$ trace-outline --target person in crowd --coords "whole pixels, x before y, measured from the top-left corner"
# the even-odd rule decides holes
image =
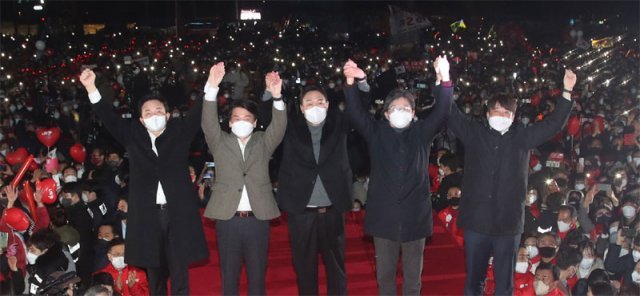
[[[566,289],[560,282],[560,278],[559,276],[560,272],[557,267],[549,263],[542,262],[537,268],[535,274],[535,279],[533,284],[535,293],[536,296],[560,296],[569,295],[569,293]]]
[[[580,243],[578,247],[578,251],[582,254],[582,259],[576,274],[579,279],[584,279],[588,278],[592,271],[599,269],[604,269],[604,264],[601,258],[597,257],[595,245],[592,240],[585,240]]]
[[[441,76],[435,108],[426,119],[414,122],[415,110],[415,96],[411,93],[400,89],[393,91],[386,96],[384,107],[386,121],[374,121],[366,112],[362,106],[355,81],[367,78],[364,72],[351,59],[344,65],[343,70],[347,84],[344,89],[346,105],[346,112],[355,128],[367,140],[371,162],[371,170],[365,221],[365,232],[373,236],[376,256],[376,271],[379,295],[397,294],[396,281],[398,259],[402,253],[403,294],[419,295],[421,287],[422,262],[425,240],[432,232],[432,214],[431,199],[424,197],[430,192],[427,171],[431,142],[441,127],[451,107],[452,90],[449,74],[449,64],[445,57],[437,59],[435,66],[436,72]]]
[[[534,274],[530,271],[531,267],[529,260],[528,252],[526,247],[523,246],[518,249],[518,255],[515,268],[514,281],[514,295],[521,296],[530,295],[534,295],[535,292],[534,287],[534,281],[535,277]]]
[[[545,142],[558,132],[564,125],[572,108],[571,93],[576,82],[576,75],[570,70],[565,70],[563,98],[558,99],[557,111],[546,117],[544,121],[527,128],[512,124],[516,110],[516,101],[507,95],[494,95],[489,99],[487,116],[488,126],[479,123],[465,116],[456,108],[452,111],[447,124],[462,142],[468,144],[465,154],[465,176],[463,180],[462,191],[468,193],[461,201],[458,223],[465,231],[465,250],[467,261],[467,280],[465,286],[465,294],[476,295],[481,293],[480,286],[486,273],[488,258],[493,250],[494,256],[494,267],[496,282],[496,294],[513,294],[513,272],[515,256],[524,224],[523,217],[529,159],[529,150]],[[519,200],[512,197],[519,196]]]
[[[97,285],[91,287],[85,291],[84,296],[112,296],[113,292],[107,288],[101,285]]]
[[[81,183],[82,189],[82,194],[81,198],[83,202],[87,205],[89,212],[93,222],[93,228],[96,229],[106,221],[108,220],[108,216],[110,216],[112,211],[110,211],[107,205],[98,194],[98,192],[101,192],[101,186],[94,181],[90,180]]]
[[[624,233],[622,228],[617,233],[615,243],[610,244],[608,250],[604,263],[605,269],[615,275],[614,278],[626,282],[633,282],[632,275],[638,262],[640,262],[640,237],[636,235],[633,239],[624,235],[629,235],[629,232]],[[631,247],[625,255],[620,254],[625,243]]]
[[[93,275],[93,285],[95,286],[99,285],[107,289],[112,294],[113,294],[114,288],[114,280],[111,274],[110,274],[106,272],[98,272]]]
[[[557,223],[558,233],[557,233],[561,240],[564,240],[570,231],[578,229],[577,220],[577,213],[576,209],[572,206],[566,205],[562,205],[559,210],[557,217]]]
[[[451,186],[446,194],[446,198],[448,205],[447,207],[438,213],[438,217],[444,224],[447,229],[453,236],[457,243],[462,247],[464,240],[464,235],[462,229],[458,228],[457,223],[459,209],[459,205],[461,196],[461,189],[457,186]]]
[[[129,196],[133,197],[130,201],[127,222],[126,258],[127,264],[147,268],[149,280],[150,294],[159,295],[167,295],[167,280],[171,278],[171,293],[175,295],[189,294],[188,267],[190,263],[207,258],[209,254],[197,205],[198,199],[189,178],[187,157],[191,141],[198,132],[202,107],[201,101],[197,100],[186,118],[170,120],[164,100],[156,95],[151,95],[139,101],[140,119],[128,121],[117,117],[112,109],[113,91],[108,87],[104,88],[100,83],[100,91],[96,86],[96,74],[91,70],[85,69],[80,76],[80,81],[88,93],[93,109],[110,133],[128,152],[130,163],[130,177]]]
[[[114,281],[113,287],[115,292],[123,296],[140,295],[149,295],[149,287],[145,272],[138,268],[129,265],[125,263],[125,240],[118,238],[114,238],[109,244],[108,252],[107,254],[110,264],[97,272],[99,273],[104,272],[110,274]]]
[[[441,196],[447,196],[448,191],[452,187],[460,187],[462,183],[462,167],[459,159],[456,154],[448,153],[439,158],[439,170],[442,174],[438,173],[442,178],[438,188],[438,194]]]
[[[278,202],[279,208],[286,212],[291,246],[293,263],[296,272],[299,295],[318,295],[318,253],[322,256],[327,278],[327,295],[347,295],[347,275],[345,267],[345,237],[344,212],[352,209],[351,190],[352,172],[349,163],[347,148],[347,138],[350,128],[349,119],[336,109],[329,109],[329,99],[324,89],[316,86],[307,86],[303,92],[299,107],[303,116],[297,116],[291,112],[283,144],[283,155],[279,171]]]
[[[538,252],[539,250],[540,261],[543,262],[555,264],[556,262],[556,256],[558,248],[559,240],[556,234],[552,233],[543,233],[538,236],[537,246]]]
[[[70,226],[77,230],[79,237],[78,255],[76,263],[78,276],[82,279],[82,284],[84,288],[88,288],[91,280],[91,273],[93,273],[95,253],[93,247],[95,240],[95,231],[89,209],[85,203],[81,200],[82,192],[82,186],[77,182],[71,182],[64,185],[61,191],[59,202],[63,207]]]
[[[266,285],[265,281],[270,230],[268,221],[281,215],[273,194],[268,171],[268,163],[273,153],[283,139],[287,123],[286,111],[281,92],[282,81],[276,72],[267,73],[266,78],[267,88],[273,97],[272,120],[265,131],[253,131],[257,124],[257,105],[251,101],[237,100],[232,103],[229,124],[232,133],[223,132],[220,125],[216,99],[220,83],[225,75],[224,63],[220,62],[211,67],[209,77],[205,89],[205,100],[202,112],[202,128],[207,144],[216,164],[216,177],[211,197],[204,213],[205,217],[216,220],[216,232],[222,279],[222,295],[238,295],[240,272],[244,261],[248,280],[248,293],[252,295],[262,295],[266,293]]]
[[[32,234],[27,243],[27,262],[28,260],[27,271],[29,276],[27,279],[27,294],[34,295],[41,293],[46,286],[47,278],[53,273],[57,271],[67,271],[69,264],[68,258],[64,255],[59,237],[53,230],[43,229]]]
[[[537,232],[539,226],[538,219],[540,215],[540,210],[538,196],[538,191],[534,186],[529,185],[526,196],[525,201],[525,205],[524,216],[525,214],[524,223],[524,234],[529,234]]]
[[[368,174],[363,173],[359,173],[354,176],[355,179],[352,185],[352,191],[353,205],[352,210],[355,212],[359,211],[365,207],[366,205],[368,187],[369,183],[369,179]]]
[[[556,265],[560,272],[559,275],[559,279],[561,284],[567,291],[571,291],[573,287],[579,278],[576,275],[582,260],[582,255],[577,249],[569,247],[561,247],[558,252]]]
[[[118,235],[124,239],[126,239],[127,226],[128,204],[129,206],[128,199],[128,195],[123,195],[118,199],[117,209],[114,215],[113,220],[113,224],[115,228]]]
[[[110,242],[115,238],[119,238],[119,234],[115,230],[115,228],[112,224],[106,223],[98,226],[97,237],[97,242],[94,246],[95,254],[94,270],[99,270],[105,267],[109,262],[107,255]]]

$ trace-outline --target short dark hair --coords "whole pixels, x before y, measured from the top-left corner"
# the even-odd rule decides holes
[[[611,295],[611,296],[615,295],[612,285],[610,282],[606,283],[607,282],[600,282],[594,284],[590,286],[592,294],[595,295],[607,296]]]
[[[413,93],[407,90],[399,89],[395,89],[390,92],[385,99],[384,104],[384,111],[388,111],[388,109],[392,102],[400,98],[404,98],[408,100],[410,104],[412,109],[415,109],[415,103],[416,99]]]
[[[549,270],[552,272],[553,276],[553,280],[555,281],[559,280],[559,272],[558,268],[550,263],[544,262],[540,262],[536,270],[536,272],[539,270]]]
[[[329,99],[327,94],[323,87],[322,87],[318,85],[309,85],[302,90],[300,97],[300,104],[301,106],[303,102],[302,98],[309,92],[313,91],[317,91],[321,93],[328,102],[328,98]]]
[[[150,94],[145,96],[141,99],[139,100],[138,105],[138,109],[141,115],[142,113],[142,107],[145,103],[149,101],[156,100],[162,103],[165,109],[165,112],[169,112],[169,107],[167,101],[161,94],[155,93],[154,94]]]
[[[28,241],[27,246],[34,246],[38,249],[42,251],[43,250],[48,249],[60,243],[60,239],[59,235],[55,231],[48,229],[42,229],[37,231],[31,235]]]
[[[120,245],[124,245],[125,244],[125,240],[121,238],[117,237],[119,238],[115,238],[109,242],[108,246],[108,250],[109,252],[111,251],[113,247]]]
[[[450,168],[452,171],[456,171],[460,166],[460,160],[458,156],[454,154],[450,153],[446,153],[441,157],[439,162],[441,166]]]
[[[516,99],[511,96],[504,94],[497,94],[493,96],[488,100],[487,105],[488,110],[491,110],[495,108],[498,102],[501,106],[515,114],[517,107],[517,103]]]
[[[108,222],[100,224],[96,230],[99,230],[99,228],[104,226],[111,227],[112,230],[114,234],[114,236],[117,236],[116,229],[114,225]]]
[[[79,198],[80,197],[82,196],[83,186],[78,182],[69,182],[71,183],[66,183],[62,188],[61,192],[66,193],[77,194]]]
[[[241,108],[245,109],[254,116],[255,119],[259,118],[258,117],[258,109],[257,105],[254,101],[243,99],[239,99],[237,100],[233,100],[231,104],[230,111],[229,110],[230,118],[232,113],[235,108]]]
[[[581,263],[582,258],[582,254],[573,248],[560,248],[556,256],[556,266],[561,270],[566,270],[572,266],[576,266]]]
[[[113,286],[114,284],[114,280],[110,273],[104,272],[100,272],[93,275],[92,281],[94,285],[100,285]]]

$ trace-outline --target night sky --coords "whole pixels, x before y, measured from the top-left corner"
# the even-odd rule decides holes
[[[176,10],[180,22],[204,19],[234,20],[236,3],[240,9],[259,9],[265,19],[280,19],[287,16],[314,17],[325,17],[330,14],[334,19],[354,19],[353,15],[359,15],[371,13],[386,13],[389,2],[399,7],[429,15],[460,17],[486,16],[499,20],[528,20],[609,17],[614,18],[614,22],[638,24],[640,12],[639,1],[462,1],[287,1],[107,1],[45,1],[45,10],[35,13],[31,7],[39,1],[33,0],[0,0],[2,22],[12,21],[25,22],[42,17],[61,17],[75,23],[97,22],[108,23],[137,22],[152,26],[166,26],[174,24]],[[18,11],[22,11],[22,15],[18,16]]]

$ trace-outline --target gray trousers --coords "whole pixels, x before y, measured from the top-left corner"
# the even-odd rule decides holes
[[[420,295],[421,285],[421,277],[423,265],[423,254],[425,243],[425,238],[407,242],[398,242],[378,237],[374,237],[374,241],[376,261],[376,272],[378,285],[379,295],[397,295],[396,277],[397,273],[397,265],[400,254],[402,254],[402,272],[403,276],[402,287],[402,295]]]
[[[216,233],[222,281],[222,295],[238,295],[240,272],[244,261],[247,277],[249,295],[266,295],[265,282],[270,230],[269,221],[265,220],[259,220],[254,217],[241,217],[235,216],[229,220],[216,220]]]

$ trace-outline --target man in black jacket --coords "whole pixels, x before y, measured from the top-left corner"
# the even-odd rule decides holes
[[[366,75],[354,62],[348,60],[343,69],[347,82],[345,89],[346,111],[356,130],[367,140],[370,153],[371,165],[370,181],[367,200],[367,209],[365,221],[365,232],[374,236],[377,275],[379,294],[383,295],[396,294],[396,278],[398,258],[402,252],[403,286],[403,295],[420,295],[423,257],[425,238],[432,234],[432,207],[429,195],[429,179],[427,169],[430,153],[430,147],[435,135],[445,121],[451,107],[452,90],[448,75],[449,65],[444,57],[439,65],[445,81],[439,90],[434,109],[426,119],[412,122],[415,115],[415,100],[412,93],[402,90],[392,91],[385,100],[385,116],[389,121],[374,121],[363,108],[355,84],[355,79],[364,79]]]
[[[150,295],[167,295],[167,279],[171,278],[171,295],[189,295],[188,267],[190,263],[208,258],[208,249],[199,212],[199,200],[191,182],[188,169],[188,160],[190,144],[200,129],[202,106],[202,100],[197,100],[185,118],[170,119],[165,100],[158,96],[149,96],[139,102],[140,119],[127,120],[118,117],[112,107],[113,92],[107,83],[100,84],[100,91],[96,86],[96,77],[92,70],[84,70],[80,77],[81,82],[87,91],[94,110],[112,136],[128,151],[130,166],[129,198],[126,234],[126,263],[139,267],[147,268]]]
[[[513,293],[513,278],[516,254],[523,230],[524,209],[528,176],[528,169],[530,150],[550,139],[562,128],[569,116],[572,107],[571,92],[576,82],[576,76],[571,70],[565,70],[563,98],[558,99],[556,110],[541,121],[529,127],[512,124],[516,110],[516,100],[504,95],[496,95],[488,101],[488,126],[478,122],[462,113],[458,108],[453,108],[447,124],[465,145],[465,161],[461,200],[458,224],[464,231],[467,276],[465,290],[465,295],[478,295],[482,293],[481,285],[485,278],[489,258],[494,255],[495,295],[509,295]]]
[[[296,271],[299,295],[318,295],[318,252],[322,255],[327,277],[327,295],[347,295],[347,289],[345,263],[345,241],[343,213],[351,208],[351,185],[352,175],[347,152],[347,137],[349,130],[348,120],[337,109],[329,110],[329,102],[325,91],[319,87],[312,86],[306,88],[302,95],[299,108],[305,116],[300,116],[292,112],[283,143],[283,156],[279,174],[278,200],[280,208],[288,213],[288,224],[294,267]]]
[[[82,280],[82,284],[84,288],[88,288],[91,284],[91,274],[93,273],[95,253],[93,248],[95,235],[92,218],[90,214],[90,210],[81,198],[83,189],[81,184],[76,182],[72,182],[64,185],[61,191],[59,200],[65,210],[65,213],[70,225],[79,233],[80,238],[79,245],[70,246],[70,253],[75,253],[75,249],[79,247],[78,254],[78,259],[76,263],[76,267],[78,275]]]

